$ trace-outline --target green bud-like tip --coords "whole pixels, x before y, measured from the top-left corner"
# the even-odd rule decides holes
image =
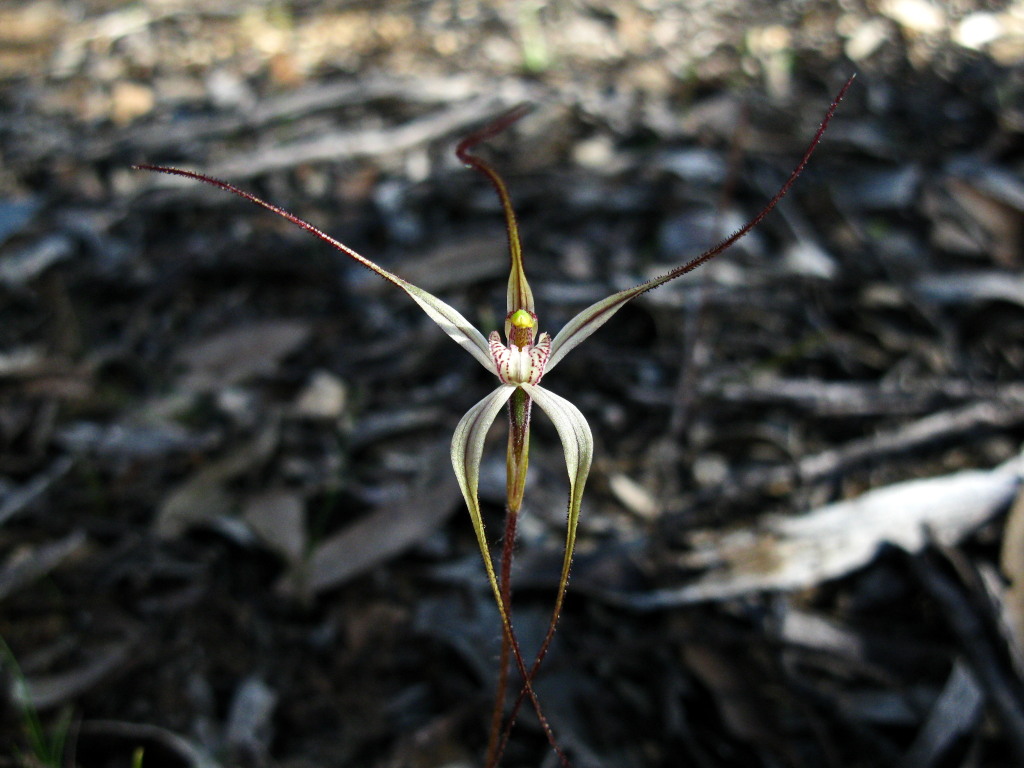
[[[521,309],[514,312],[509,319],[510,323],[517,328],[524,329],[529,329],[533,328],[536,322],[531,314],[525,310]]]

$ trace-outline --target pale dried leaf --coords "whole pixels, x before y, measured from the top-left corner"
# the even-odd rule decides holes
[[[500,257],[505,247],[503,238],[490,235],[469,235],[453,241],[449,240],[435,249],[422,253],[402,264],[402,275],[410,283],[430,293],[438,293],[466,287],[487,280],[501,277],[507,268],[505,261]],[[377,280],[366,284],[375,292],[386,287]],[[496,258],[483,258],[487,254],[493,254]]]
[[[22,701],[40,710],[57,706],[73,699],[90,689],[108,675],[122,667],[127,660],[131,646],[131,642],[125,641],[105,645],[91,652],[92,658],[68,671],[50,675],[35,676],[25,681],[24,689],[18,693]]]
[[[622,504],[631,512],[644,519],[653,519],[660,513],[661,507],[654,495],[645,487],[622,472],[615,472],[608,477],[609,488],[618,500]]]
[[[197,473],[180,485],[161,503],[156,520],[156,529],[159,536],[166,538],[176,538],[195,525],[213,520],[229,513],[233,504],[233,497],[224,489],[224,479],[215,466]]]
[[[0,377],[7,378],[12,378],[32,375],[41,369],[45,361],[45,353],[42,346],[30,345],[16,348],[5,351],[0,351]]]
[[[988,247],[995,261],[1001,265],[1013,268],[1019,259],[1023,223],[1020,209],[994,197],[985,190],[963,180],[952,178],[947,183],[951,193],[970,218],[986,232],[991,240]]]
[[[184,365],[188,371],[181,382],[184,387],[199,392],[213,391],[242,382],[255,376],[272,374],[284,358],[295,351],[307,341],[312,331],[310,323],[294,320],[269,320],[236,326],[178,350],[176,361]]]
[[[9,286],[20,287],[36,279],[52,266],[71,257],[75,251],[74,240],[64,235],[52,235],[6,255],[0,263],[0,282]]]
[[[316,546],[307,562],[304,574],[290,572],[277,586],[278,590],[291,595],[320,592],[337,586],[367,571],[420,542],[440,526],[455,511],[458,492],[448,473],[443,453],[435,447],[423,452],[427,457],[423,474],[400,498],[343,529]]]
[[[1016,658],[1020,659],[1024,658],[1024,493],[1018,493],[1010,512],[1004,529],[1000,557],[1000,566],[1003,574],[1010,583],[1002,593],[1003,620],[1016,647]]]
[[[65,456],[58,459],[48,468],[20,487],[9,491],[4,495],[0,497],[0,525],[17,515],[34,503],[69,472],[75,462],[73,458]]]
[[[243,515],[245,521],[265,545],[280,555],[293,566],[302,560],[306,550],[305,519],[303,498],[297,493],[285,490],[274,490],[262,494],[248,500]]]
[[[932,708],[924,725],[919,731],[913,743],[900,763],[905,768],[922,768],[942,764],[944,756],[954,748],[959,739],[973,730],[984,710],[985,692],[966,661],[958,657],[942,692]]]
[[[883,544],[895,545],[909,552],[919,552],[931,538],[942,544],[953,545],[1009,504],[1020,486],[1022,466],[1020,457],[992,470],[967,470],[936,478],[908,481],[868,492],[853,500],[831,504],[799,517],[771,518],[757,528],[729,532],[705,531],[694,536],[697,550],[680,558],[680,564],[687,568],[713,564],[715,568],[688,585],[629,597],[629,605],[649,608],[731,598],[766,590],[790,590],[806,588],[847,574],[869,562]]]
[[[270,686],[258,677],[254,675],[245,679],[236,690],[230,706],[225,736],[227,743],[251,759],[256,755],[266,760],[268,745],[272,737],[272,716],[277,703],[278,695]]]
[[[43,205],[41,197],[24,197],[22,198],[14,198],[0,199],[0,244],[4,243],[11,237],[23,231],[32,221]],[[4,21],[5,31],[10,31],[10,19]]]
[[[1003,301],[1024,306],[1024,280],[1019,273],[993,270],[980,271],[935,273],[923,275],[913,283],[913,290],[923,298],[941,305],[960,305],[986,301]]]
[[[16,551],[0,569],[0,601],[19,589],[48,574],[66,560],[83,553],[88,541],[83,531],[75,531],[62,539],[23,551]]]
[[[175,538],[193,526],[217,520],[226,516],[235,505],[235,499],[226,489],[226,484],[239,475],[266,460],[277,444],[278,432],[276,424],[271,424],[250,443],[197,471],[177,486],[161,503],[155,523],[157,534],[164,538]]]

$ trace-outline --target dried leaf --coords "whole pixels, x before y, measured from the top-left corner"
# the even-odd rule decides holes
[[[424,472],[402,497],[345,528],[316,546],[307,562],[305,574],[290,573],[276,586],[279,591],[295,596],[307,593],[317,593],[337,586],[363,573],[423,540],[454,512],[458,493],[455,484],[449,480],[444,453],[432,448],[424,452],[427,457]]]
[[[950,192],[972,221],[978,225],[988,234],[990,241],[986,245],[996,263],[1008,267],[1012,267],[1018,264],[1023,224],[1020,210],[989,194],[987,190],[981,189],[964,180],[952,178],[947,181]]]
[[[941,764],[944,756],[953,749],[962,737],[973,730],[984,710],[985,692],[968,665],[961,657],[955,663],[941,694],[930,711],[928,719],[917,735],[913,743],[900,764],[906,768],[922,768]]]
[[[278,432],[276,424],[272,424],[251,442],[240,449],[200,469],[176,487],[160,505],[155,524],[158,535],[165,538],[175,538],[194,525],[210,522],[225,517],[235,504],[235,499],[226,489],[226,483],[265,460],[277,444]]]
[[[245,762],[267,763],[267,749],[272,736],[272,717],[278,697],[275,691],[258,677],[254,675],[245,679],[236,690],[230,706],[225,736],[227,742],[245,758]]]
[[[27,227],[41,208],[43,201],[38,197],[11,198],[0,199],[0,245]]]
[[[1018,273],[993,270],[980,271],[926,274],[914,281],[912,289],[924,299],[943,305],[958,305],[984,301],[1004,301],[1024,306],[1024,281]]]
[[[608,477],[609,488],[619,502],[631,512],[644,519],[652,519],[658,516],[661,510],[661,506],[653,494],[645,487],[622,472],[615,472]]]
[[[1000,558],[1000,567],[1009,584],[1002,595],[1003,619],[1015,647],[1015,656],[1018,661],[1024,658],[1024,493],[1018,493],[1008,516],[1004,530]]]
[[[0,600],[49,573],[67,559],[83,552],[87,541],[85,534],[81,531],[76,531],[60,540],[45,544],[28,551],[16,552],[0,570]]]
[[[309,323],[292,320],[271,320],[244,324],[218,333],[201,341],[186,346],[177,353],[176,360],[186,366],[187,372],[181,383],[187,388],[199,392],[211,391],[242,382],[255,376],[274,373],[282,359],[296,350],[308,340],[312,330]]]
[[[1019,457],[991,470],[967,470],[936,478],[908,481],[868,492],[853,500],[831,504],[799,517],[772,518],[758,529],[726,532],[706,531],[695,535],[697,550],[680,558],[680,564],[689,568],[712,565],[714,569],[689,585],[628,597],[630,606],[651,608],[730,598],[766,590],[789,590],[806,588],[846,574],[868,563],[884,543],[895,545],[913,553],[920,550],[931,537],[943,544],[954,544],[1006,506],[1020,487],[1024,459]]]
[[[130,641],[110,643],[93,652],[95,656],[82,664],[68,671],[51,675],[33,677],[26,680],[24,694],[25,702],[40,710],[54,707],[73,699],[93,687],[108,675],[122,666],[127,660],[131,646]]]
[[[431,293],[439,293],[461,288],[501,276],[505,267],[500,259],[481,258],[482,254],[494,253],[499,254],[504,244],[501,238],[489,236],[468,236],[418,255],[402,265],[403,277],[409,282]],[[381,282],[375,281],[366,284],[374,289],[385,287]]]
[[[67,474],[75,463],[73,458],[65,456],[58,459],[48,468],[34,477],[22,487],[15,489],[9,489],[0,500],[0,526],[17,515],[44,495],[50,488]]]
[[[303,499],[298,493],[285,490],[276,490],[264,493],[249,500],[243,514],[243,518],[266,546],[276,552],[292,565],[300,563],[306,551],[305,519]]]
[[[41,275],[52,266],[71,257],[75,251],[75,245],[71,238],[65,235],[50,235],[30,245],[7,254],[0,264],[0,283],[18,287],[23,286]]]
[[[176,538],[195,525],[212,520],[227,514],[233,505],[233,497],[224,488],[225,478],[217,464],[197,473],[180,485],[164,500],[159,509],[156,524],[158,535],[165,538]]]

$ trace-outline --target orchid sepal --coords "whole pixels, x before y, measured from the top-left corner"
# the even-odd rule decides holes
[[[396,277],[396,284],[404,290],[428,316],[436,324],[451,338],[466,350],[491,373],[497,375],[497,370],[486,339],[458,310],[435,296]]]
[[[277,205],[268,202],[227,182],[198,173],[173,167],[139,164],[131,167],[138,170],[149,170],[196,180],[225,190],[278,215],[316,236],[353,260],[405,291],[422,310],[450,337],[466,350],[491,373],[497,373],[487,340],[458,310],[426,291],[404,280],[313,225]]]
[[[798,164],[772,198],[752,219],[716,245],[703,253],[661,276],[614,294],[591,305],[573,317],[553,338],[546,368],[549,372],[563,359],[566,354],[591,335],[611,318],[621,307],[634,298],[696,269],[725,251],[755,228],[788,192],[807,165],[837,109],[855,79],[855,74],[847,80],[831,103],[815,134]]]

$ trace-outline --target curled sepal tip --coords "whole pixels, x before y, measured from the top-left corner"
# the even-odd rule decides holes
[[[534,299],[523,268],[522,252],[517,222],[510,196],[502,178],[490,164],[472,152],[477,145],[499,134],[530,111],[529,105],[521,104],[499,116],[489,124],[462,140],[457,146],[456,153],[459,159],[485,176],[493,186],[500,200],[505,218],[510,256],[510,274],[507,293],[507,312],[511,314],[519,309],[534,313]],[[506,336],[510,330],[506,322]]]

